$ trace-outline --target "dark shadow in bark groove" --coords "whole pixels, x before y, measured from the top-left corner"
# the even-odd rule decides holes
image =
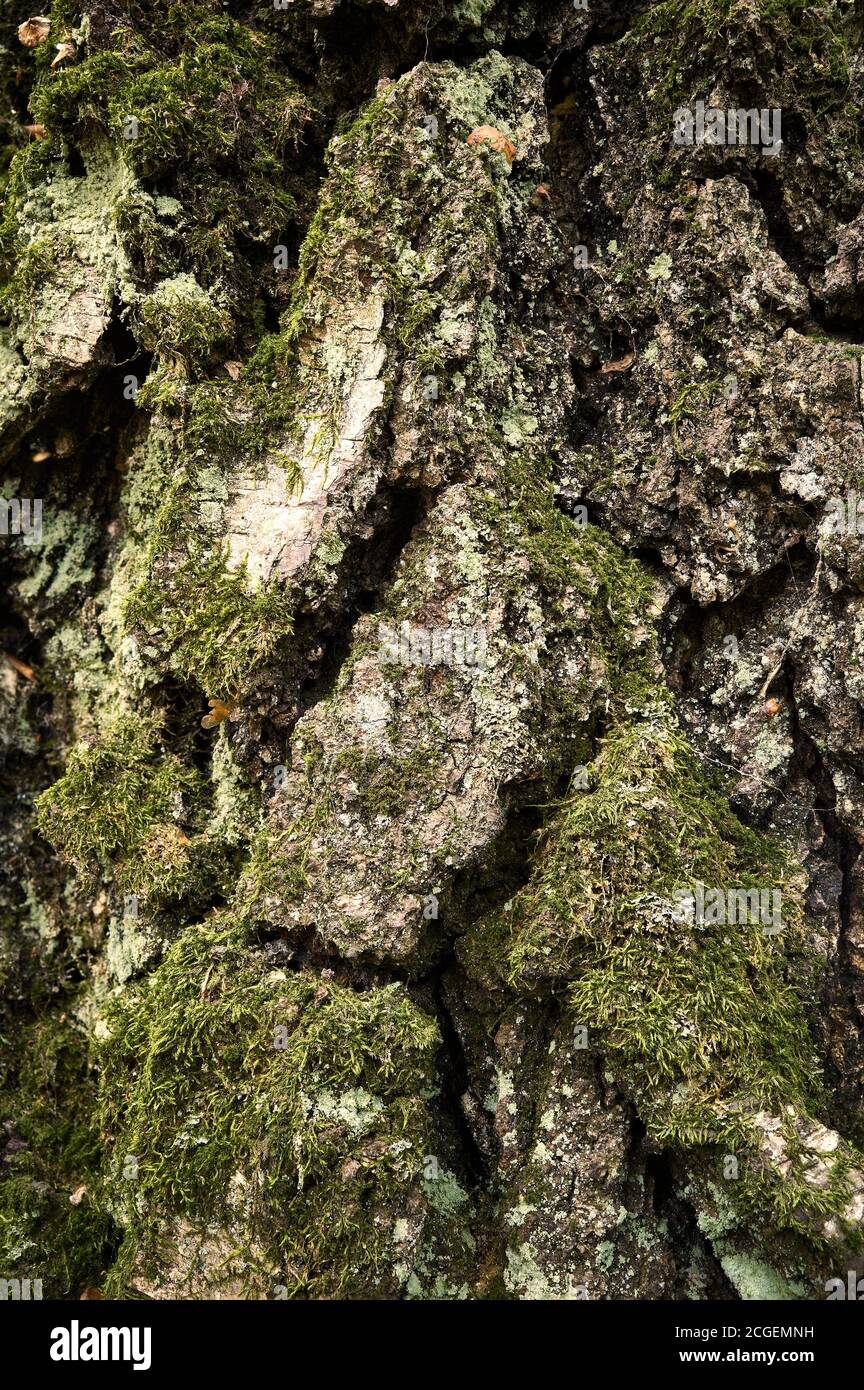
[[[842,888],[838,899],[839,937],[833,989],[842,1001],[844,1020],[858,1020],[857,1033],[851,1028],[839,1042],[845,1055],[843,1067],[837,1066],[832,1046],[825,1049],[825,1067],[834,1104],[832,1121],[864,1139],[864,1120],[860,1119],[864,1090],[864,1010],[862,1004],[860,975],[853,962],[850,928],[853,912],[859,915],[863,907],[858,866],[863,848],[853,833],[844,826],[837,813],[838,793],[828,765],[815,740],[802,725],[795,695],[797,675],[794,659],[787,660],[787,697],[796,760],[816,790],[817,803],[813,811],[834,854],[842,876]]]
[[[323,630],[316,630],[319,613],[303,616],[296,629],[299,648],[306,651],[317,645],[321,651],[300,689],[300,713],[304,712],[330,695],[351,649],[354,628],[360,616],[378,611],[394,578],[400,560],[413,535],[426,518],[434,502],[435,493],[430,490],[392,486],[384,484],[373,499],[367,513],[367,524],[370,534],[349,547],[339,566],[340,589],[345,593],[345,601],[339,608],[338,624],[331,621]]]

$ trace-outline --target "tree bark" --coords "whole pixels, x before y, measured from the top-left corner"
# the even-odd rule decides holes
[[[303,0],[226,4],[53,0],[44,23],[5,0],[0,437],[4,466],[0,976],[0,1278],[42,1278],[45,1294],[199,1298],[817,1299],[861,1265],[864,743],[862,739],[862,274],[861,23],[858,5],[492,0]]]

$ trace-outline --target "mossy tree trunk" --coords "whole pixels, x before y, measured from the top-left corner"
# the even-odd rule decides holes
[[[46,1297],[90,1287],[154,1297],[824,1298],[827,1280],[858,1266],[864,1187],[861,1062],[864,625],[856,486],[863,489],[861,23],[857,5],[674,0],[645,5],[497,0],[54,1],[43,19],[5,0],[0,428],[7,520],[0,556],[8,600],[2,637],[3,873],[0,883],[0,1278],[42,1279]],[[675,112],[700,100],[714,110],[781,112],[783,145],[674,142]]]

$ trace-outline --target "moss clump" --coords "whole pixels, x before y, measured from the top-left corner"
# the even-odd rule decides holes
[[[228,570],[224,551],[219,546],[210,551],[190,546],[186,558],[161,576],[161,567],[130,596],[124,614],[129,629],[143,629],[147,642],[158,644],[170,669],[185,678],[194,678],[209,697],[235,696],[259,666],[272,656],[278,645],[292,630],[294,609],[277,582],[249,589],[245,567]]]
[[[781,843],[741,825],[680,736],[658,724],[613,730],[589,772],[591,787],[564,806],[542,875],[547,889],[557,868],[571,864],[555,909],[575,930],[578,954],[570,996],[575,1011],[607,1036],[643,1103],[645,1117],[662,1138],[693,1141],[716,1124],[718,1113],[746,1103],[768,1106],[795,1099],[808,1107],[819,1099],[818,1065],[808,1027],[815,968],[805,949],[801,903],[802,875]],[[761,889],[782,894],[782,942],[767,933],[761,921],[704,923],[678,920],[676,892],[694,890],[700,884],[723,889]],[[671,1113],[666,1099],[670,1088],[679,1088]]]
[[[226,747],[215,747],[211,773],[212,785],[179,754],[166,748],[159,721],[130,715],[127,721],[109,724],[99,743],[77,745],[70,755],[65,775],[37,799],[37,826],[66,859],[85,869],[96,865],[110,870],[120,891],[142,897],[148,913],[183,904],[186,911],[204,911],[220,896],[230,894],[258,813],[255,794],[240,784]]]
[[[165,832],[194,823],[205,787],[201,775],[160,746],[160,730],[154,721],[131,714],[108,727],[101,743],[77,745],[71,752],[64,776],[37,799],[37,827],[67,859],[80,864],[95,860],[103,865],[115,860],[122,864],[138,855],[157,826]]]
[[[270,228],[282,226],[292,206],[285,185],[282,157],[289,143],[296,141],[310,113],[300,87],[275,66],[273,43],[265,36],[228,17],[215,17],[206,5],[174,6],[176,18],[185,10],[182,24],[174,26],[169,56],[129,26],[114,29],[112,50],[91,52],[76,64],[43,73],[30,99],[34,117],[51,131],[73,134],[94,123],[113,136],[137,174],[150,179],[178,169],[204,189],[204,175],[235,159],[246,179],[247,211],[268,217]]]
[[[149,912],[182,901],[191,910],[206,908],[220,895],[230,891],[233,873],[238,869],[237,857],[228,853],[218,838],[205,834],[190,836],[176,825],[156,824],[142,840],[134,856],[116,865],[116,877],[123,890],[142,896]]]
[[[288,163],[289,153],[297,151],[311,110],[303,92],[279,64],[273,40],[226,15],[213,15],[211,5],[174,5],[136,27],[134,15],[124,17],[107,37],[95,40],[96,28],[77,30],[75,58],[53,70],[43,58],[54,54],[54,34],[67,37],[65,23],[56,16],[51,39],[37,54],[38,75],[30,100],[33,121],[47,128],[38,158],[23,150],[13,162],[9,188],[16,207],[42,178],[47,165],[72,145],[82,150],[89,161],[108,141],[140,183],[118,212],[137,277],[152,285],[153,272],[193,276],[202,285],[218,287],[228,314],[227,325],[260,335],[264,316],[259,256],[292,233],[304,187],[304,175]],[[160,197],[149,199],[148,188],[160,195],[170,186],[178,221],[170,227],[159,213]],[[5,221],[14,229],[12,208]]]
[[[583,1025],[625,1084],[656,1141],[689,1148],[721,1144],[729,1151],[748,1154],[749,1176],[734,1192],[737,1204],[755,1216],[809,1232],[819,1217],[844,1213],[851,1191],[849,1174],[862,1160],[844,1147],[832,1158],[830,1180],[820,1185],[807,1182],[807,1157],[790,1128],[784,1181],[760,1153],[758,1116],[780,1113],[807,1117],[826,1112],[827,1101],[813,1037],[819,977],[818,961],[807,938],[802,907],[803,872],[784,843],[742,825],[673,724],[667,707],[661,706],[638,721],[612,725],[588,771],[588,788],[574,791],[553,812],[539,840],[531,881],[500,910],[469,933],[458,948],[465,965],[480,978],[496,977],[521,994],[556,989],[565,994],[574,1024]],[[707,907],[704,915],[687,908],[688,894],[697,899],[701,887]]]
[[[782,892],[785,947],[799,939],[801,916],[796,867],[779,842],[753,831],[738,821],[679,733],[672,727],[668,708],[662,703],[641,722],[612,726],[587,770],[586,789],[573,789],[564,802],[554,808],[538,844],[533,880],[493,923],[508,943],[505,970],[514,987],[540,982],[567,982],[585,970],[588,947],[612,954],[619,947],[636,950],[639,922],[644,925],[645,946],[655,965],[679,960],[678,942],[699,928],[675,921],[677,891],[685,892],[699,884],[776,888]],[[644,1043],[661,1075],[665,1062],[665,1046],[649,1030]],[[738,945],[731,940],[727,948],[749,960],[755,948],[744,928]],[[766,944],[765,969],[777,955],[760,931],[754,934]],[[669,989],[668,1009],[674,1014],[680,1004],[676,989]],[[695,966],[685,950],[679,958],[693,972]],[[659,1025],[665,1019],[657,999],[653,1005]],[[717,933],[720,942],[735,933],[725,927]],[[698,1039],[683,1039],[681,1046],[699,1048]],[[704,927],[703,947],[710,946],[710,929]],[[596,1019],[600,1001],[590,1014]]]
[[[15,1072],[4,1069],[0,1079],[0,1096],[8,1146],[0,1189],[0,1269],[4,1278],[41,1279],[45,1298],[77,1298],[87,1285],[101,1286],[104,1271],[113,1259],[120,1233],[99,1200],[99,1170],[103,1151],[94,1117],[95,1084],[82,1031],[64,1015],[62,1020],[44,1018],[29,1025],[17,1041],[18,1064]]]
[[[206,293],[190,275],[184,275],[161,281],[140,306],[142,347],[183,365],[204,363],[220,345],[224,346],[231,337],[232,327],[231,316]]]
[[[100,1123],[110,1137],[116,1175],[112,1190],[128,1236],[110,1287],[120,1293],[130,1272],[159,1264],[155,1217],[173,1213],[195,1222],[229,1221],[240,1193],[244,1222],[273,1279],[280,1275],[293,1295],[368,1294],[393,1264],[393,1216],[419,1202],[424,1154],[429,1152],[430,1134],[423,1096],[433,1090],[437,1026],[411,1003],[399,984],[358,994],[319,977],[270,972],[242,935],[215,919],[186,931],[145,984],[128,992],[106,1014],[109,1039],[102,1045]],[[120,1176],[127,1154],[136,1156],[137,1176],[133,1183]]]
[[[707,92],[722,74],[733,84],[738,73],[763,70],[766,50],[775,54],[771,102],[788,110],[804,110],[819,115],[835,114],[840,118],[843,133],[857,146],[855,103],[851,91],[856,74],[849,43],[855,40],[855,18],[836,7],[815,8],[806,0],[722,0],[665,0],[647,10],[636,22],[633,33],[636,41],[649,43],[649,63],[658,80],[652,94],[663,101],[689,100],[697,89]]]

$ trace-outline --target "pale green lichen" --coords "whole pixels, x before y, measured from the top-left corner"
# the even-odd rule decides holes
[[[721,1255],[722,1268],[742,1300],[749,1301],[791,1301],[801,1298],[801,1290],[793,1288],[789,1282],[768,1265],[753,1257],[740,1255]]]

